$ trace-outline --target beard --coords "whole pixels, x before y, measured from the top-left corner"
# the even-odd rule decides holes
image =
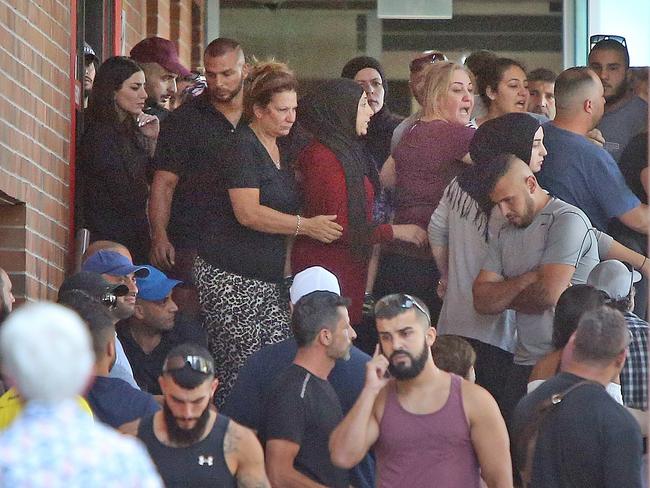
[[[237,88],[231,91],[218,90],[213,88],[209,88],[208,91],[211,102],[227,103],[234,99],[242,90],[244,85],[244,80],[243,75]]]
[[[205,409],[197,419],[195,426],[190,429],[181,428],[177,423],[174,415],[165,400],[163,402],[163,417],[167,430],[169,440],[174,444],[180,446],[189,446],[198,442],[202,437],[209,419],[210,402],[207,404]]]
[[[124,297],[118,297],[114,305],[109,309],[115,319],[119,320],[123,320],[131,317],[134,313],[135,303],[127,303],[124,299]]]
[[[389,359],[389,363],[388,370],[392,376],[398,380],[408,380],[417,377],[423,370],[429,355],[429,348],[425,341],[422,351],[417,357],[413,357],[410,353],[402,350],[397,350],[392,353]],[[410,360],[410,365],[402,363],[395,365],[393,362],[393,358],[399,354],[402,354],[408,356]]]
[[[535,206],[533,198],[526,194],[526,207],[525,212],[520,218],[519,222],[511,222],[515,227],[522,228],[526,228],[531,224],[534,219],[535,215]]]
[[[628,86],[627,81],[623,80],[612,95],[605,96],[605,100],[607,104],[612,104],[616,102],[625,96],[628,90]]]

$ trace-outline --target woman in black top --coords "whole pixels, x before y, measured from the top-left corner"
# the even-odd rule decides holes
[[[243,108],[252,122],[239,131],[224,158],[223,178],[231,204],[229,208],[215,209],[207,220],[211,222],[208,234],[200,244],[194,269],[209,347],[214,357],[220,385],[216,398],[217,406],[223,405],[235,380],[240,367],[250,355],[265,345],[279,342],[290,336],[290,324],[287,301],[280,296],[281,283],[285,274],[288,236],[306,235],[323,242],[332,242],[341,236],[341,226],[334,222],[335,216],[318,216],[306,219],[298,215],[299,199],[293,173],[277,146],[277,138],[288,134],[295,120],[297,101],[296,93],[297,81],[285,64],[268,62],[253,66]]]
[[[77,173],[78,192],[81,207],[78,213],[82,226],[89,229],[91,241],[104,240],[116,241],[126,246],[131,252],[135,262],[145,262],[149,245],[148,223],[145,210],[148,193],[146,170],[156,142],[159,130],[158,118],[142,113],[147,95],[144,88],[145,76],[138,64],[126,57],[109,58],[100,66],[95,79],[88,107],[86,128],[80,143]]]

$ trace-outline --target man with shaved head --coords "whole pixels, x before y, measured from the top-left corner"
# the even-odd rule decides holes
[[[650,226],[650,216],[647,205],[641,203],[627,186],[618,165],[607,151],[589,142],[584,136],[598,124],[604,114],[605,102],[603,84],[591,68],[577,67],[565,70],[556,80],[555,91],[557,115],[553,121],[544,125],[544,143],[548,152],[541,171],[537,176],[541,185],[555,196],[581,209],[599,230],[605,231],[612,220],[617,219],[628,228],[646,235]]]
[[[581,210],[550,195],[540,186],[528,165],[515,156],[503,154],[491,161],[477,165],[477,176],[484,180],[491,201],[497,206],[507,222],[489,242],[487,258],[473,285],[474,306],[478,312],[484,314],[497,314],[509,309],[514,309],[517,338],[514,363],[506,383],[502,407],[506,421],[517,402],[526,392],[527,381],[533,366],[541,357],[552,350],[552,326],[554,307],[563,291],[572,284],[585,283],[590,271],[599,261],[597,236],[588,218]]]
[[[548,152],[541,171],[537,176],[541,185],[554,195],[584,211],[596,228],[610,233],[620,242],[634,250],[645,254],[647,233],[650,228],[650,215],[647,204],[642,203],[628,187],[618,165],[608,151],[589,142],[584,135],[601,121],[606,108],[605,101],[608,97],[601,80],[591,68],[577,67],[563,71],[556,81],[555,88],[557,114],[554,121],[544,125],[544,143]],[[644,277],[639,286],[639,299],[636,303],[635,313],[645,317],[647,308],[647,281]]]

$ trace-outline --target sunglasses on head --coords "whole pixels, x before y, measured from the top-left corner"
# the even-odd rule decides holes
[[[627,47],[626,41],[625,37],[616,35],[605,35],[599,34],[590,36],[590,50],[599,42],[607,40],[611,40],[620,43],[622,46]]]
[[[423,69],[426,65],[441,61],[447,61],[448,59],[444,53],[436,51],[430,51],[422,56],[415,59],[410,62],[409,67],[410,72],[417,72]]]
[[[191,355],[185,356],[173,356],[166,359],[161,372],[166,373],[183,369],[187,364],[194,371],[204,374],[214,375],[214,367],[212,361],[208,360],[201,356]]]
[[[430,325],[431,323],[431,319],[429,313],[419,304],[415,298],[408,294],[399,294],[399,300],[397,304],[401,309],[407,310],[415,308],[421,312],[427,319]],[[376,312],[381,312],[382,308],[390,306],[388,301],[379,300],[375,306]]]

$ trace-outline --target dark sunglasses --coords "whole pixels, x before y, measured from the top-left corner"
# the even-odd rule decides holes
[[[611,40],[620,43],[622,46],[627,47],[626,41],[625,37],[616,35],[605,35],[599,34],[590,36],[590,50],[598,43],[605,40]]]
[[[429,51],[424,55],[411,61],[409,65],[409,69],[411,73],[421,71],[426,65],[441,61],[448,61],[446,55],[441,52],[435,51]]]
[[[408,294],[399,294],[399,300],[397,304],[401,309],[407,310],[415,308],[419,310],[427,319],[430,325],[431,323],[431,319],[429,313],[417,302],[415,298]],[[395,303],[391,299],[391,303],[387,300],[381,299],[376,303],[375,308],[375,314],[381,314],[382,309],[386,308]]]
[[[174,356],[166,359],[163,365],[162,372],[166,373],[183,369],[187,364],[194,371],[208,375],[214,375],[214,367],[212,361],[200,356],[192,355],[188,355],[186,356]]]

